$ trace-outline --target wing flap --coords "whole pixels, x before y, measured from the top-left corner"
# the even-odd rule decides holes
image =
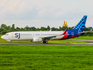
[[[46,39],[49,40],[54,37],[57,37],[55,36],[47,36],[49,37],[44,37],[41,39],[46,40]]]

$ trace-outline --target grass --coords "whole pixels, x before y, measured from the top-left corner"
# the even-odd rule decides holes
[[[48,43],[88,43],[86,42],[80,41],[76,41],[64,40],[55,40],[51,41],[48,41]],[[13,43],[32,43],[34,42],[26,41],[10,41]],[[0,34],[0,43],[9,43],[9,42],[3,39],[1,39],[2,34],[1,36]],[[39,43],[43,43],[41,42],[36,42]]]
[[[93,70],[93,46],[29,46],[23,45],[25,46],[19,45],[0,45],[0,70]]]

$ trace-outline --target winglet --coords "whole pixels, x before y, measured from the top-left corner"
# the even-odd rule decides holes
[[[62,35],[66,34],[67,29],[66,29]]]

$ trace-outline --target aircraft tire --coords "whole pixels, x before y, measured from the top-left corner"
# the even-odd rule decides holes
[[[49,42],[46,41],[44,41],[42,42],[47,44]]]

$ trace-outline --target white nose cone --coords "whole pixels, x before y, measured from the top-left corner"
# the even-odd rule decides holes
[[[4,35],[0,37],[3,39],[6,39],[5,35]]]
[[[4,36],[1,36],[2,39],[4,39]]]

